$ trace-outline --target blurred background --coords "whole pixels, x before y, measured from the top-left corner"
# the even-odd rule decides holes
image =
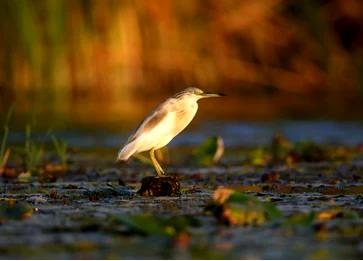
[[[35,113],[42,123],[62,127],[72,124],[91,127],[110,128],[136,123],[164,98],[188,86],[195,86],[207,91],[225,92],[228,96],[225,100],[202,102],[199,119],[252,120],[305,119],[362,120],[363,79],[363,0],[256,0],[252,1],[188,0],[179,1],[159,0],[0,0],[0,112],[3,117],[9,106],[14,103],[16,119],[24,122],[31,112]]]

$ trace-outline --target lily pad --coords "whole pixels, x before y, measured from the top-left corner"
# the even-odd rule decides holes
[[[319,146],[315,143],[311,141],[300,141],[302,142],[297,142],[289,153],[288,158],[293,162],[300,162],[304,161],[309,162],[317,162],[325,160],[327,157],[326,152]]]
[[[157,216],[145,215],[136,215],[132,216],[121,216],[115,217],[114,222],[119,223],[126,225],[128,233],[135,233],[145,235],[153,235],[174,236],[182,232],[184,232],[190,227],[196,227],[200,225],[199,221],[195,218],[191,216],[162,217]]]
[[[201,146],[194,150],[194,158],[198,165],[206,166],[210,166],[219,162],[224,152],[224,143],[222,137],[218,136],[214,136],[209,138],[203,142]]]
[[[229,225],[260,225],[265,223],[266,221],[281,218],[282,216],[281,212],[272,204],[268,202],[264,202],[260,201],[257,197],[236,191],[226,188],[221,187],[214,192],[214,203],[206,208],[211,209],[219,221],[221,223]]]
[[[33,213],[33,209],[32,206],[26,203],[22,202],[18,202],[14,200],[6,200],[1,202],[0,203],[0,224],[5,222],[9,220],[21,220],[26,219],[31,217]]]

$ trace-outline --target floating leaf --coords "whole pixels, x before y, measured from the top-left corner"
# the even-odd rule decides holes
[[[304,161],[313,162],[325,160],[327,157],[327,152],[315,143],[312,141],[302,141],[292,144],[281,134],[275,134],[272,139],[271,144],[267,151],[271,154],[271,161],[274,163],[284,162],[288,165],[291,165],[296,162],[300,162]]]
[[[301,142],[297,142],[294,146],[289,155],[293,157],[295,161],[306,161],[310,162],[319,161],[326,159],[326,154],[324,150],[319,146],[315,143],[311,141],[303,141]]]
[[[209,138],[203,142],[201,146],[197,148],[194,152],[194,157],[196,162],[200,165],[209,166],[218,163],[222,156],[224,152],[224,144],[223,139],[219,136],[215,136]]]
[[[138,233],[144,235],[155,235],[174,236],[182,232],[185,232],[190,225],[194,227],[200,225],[198,220],[191,216],[162,217],[147,215],[137,215],[133,216],[119,216],[116,218],[116,222],[127,226],[128,233]]]
[[[17,178],[19,182],[25,183],[29,182],[32,176],[30,171],[26,171],[28,172],[23,172],[19,174]]]
[[[46,163],[44,170],[49,173],[64,173],[65,171],[65,165],[61,164],[57,164],[49,163],[47,165]]]
[[[253,165],[259,166],[261,165],[265,165],[268,160],[268,156],[263,148],[256,148],[251,151],[248,156],[249,162]]]
[[[271,147],[270,149],[272,157],[272,161],[276,163],[277,162],[282,161],[285,159],[292,147],[292,145],[285,136],[284,136],[280,133],[275,133],[273,137],[271,143]]]
[[[21,202],[18,202],[14,200],[6,200],[2,202],[0,202],[0,223],[4,223],[8,220],[21,220],[26,219],[31,217],[33,213],[33,208],[29,204]]]
[[[221,223],[232,225],[260,225],[264,223],[269,220],[275,219],[283,217],[281,213],[275,206],[270,203],[261,201],[256,197],[249,195],[227,188],[221,187],[215,191],[213,198],[215,202],[212,206],[214,213]]]
[[[359,218],[359,214],[356,212],[352,210],[345,209],[341,209],[337,208],[338,209],[329,209],[321,211],[317,213],[316,214],[316,220],[324,222],[332,219],[339,218],[352,219]]]
[[[315,217],[315,213],[313,212],[309,212],[311,213],[299,213],[292,215],[285,220],[284,225],[289,225],[293,226],[300,225],[305,226],[309,226],[313,224]]]
[[[347,209],[333,208],[335,209],[329,209],[323,210],[316,212],[312,211],[308,213],[297,213],[292,215],[287,218],[284,222],[285,225],[291,225],[295,226],[300,225],[307,226],[311,226],[318,223],[324,223],[336,218],[349,219],[358,219],[359,215],[356,211]]]

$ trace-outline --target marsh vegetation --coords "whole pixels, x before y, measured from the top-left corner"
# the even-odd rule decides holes
[[[143,176],[154,175],[152,165],[138,157],[123,165],[115,164],[116,143],[97,147],[94,142],[67,145],[61,134],[48,135],[48,139],[37,141],[38,133],[33,133],[27,128],[22,135],[11,135],[6,147],[12,152],[2,168],[1,176],[0,229],[0,247],[3,258],[349,258],[358,258],[362,256],[363,215],[363,158],[360,132],[363,126],[347,123],[344,128],[358,134],[353,140],[345,139],[335,128],[336,142],[330,142],[329,131],[316,140],[306,140],[309,135],[303,127],[303,133],[296,133],[289,139],[281,133],[274,134],[273,129],[263,125],[256,129],[253,135],[270,133],[270,138],[251,144],[239,140],[238,136],[252,124],[230,125],[236,134],[226,137],[223,145],[220,141],[223,137],[204,138],[195,130],[176,141],[170,148],[159,152],[158,157],[170,174],[177,177],[181,184],[181,195],[167,197],[145,197],[137,194]],[[26,147],[16,146],[17,136],[23,137]],[[27,150],[34,150],[37,156],[34,160],[27,158]],[[303,123],[289,122],[283,131]],[[316,123],[304,122],[311,127]],[[95,134],[94,139],[99,141],[100,137]]]

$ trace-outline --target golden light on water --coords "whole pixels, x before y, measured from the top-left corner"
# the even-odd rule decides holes
[[[62,117],[72,117],[75,110],[79,121],[106,120],[108,116],[137,117],[144,114],[161,99],[188,86],[197,86],[201,89],[228,93],[230,108],[224,109],[225,118],[237,114],[245,118],[281,117],[281,110],[292,110],[284,115],[303,115],[306,111],[309,117],[327,110],[334,117],[350,114],[355,115],[355,111],[347,111],[346,106],[360,106],[363,82],[363,25],[361,21],[363,14],[363,3],[357,0],[313,1],[287,1],[271,0],[247,1],[154,1],[116,1],[44,0],[40,1],[19,0],[0,2],[1,33],[0,50],[0,61],[3,68],[0,72],[0,111],[4,111],[14,101],[19,113],[27,112],[34,102],[38,108],[47,107]],[[244,104],[251,109],[248,113]]]

